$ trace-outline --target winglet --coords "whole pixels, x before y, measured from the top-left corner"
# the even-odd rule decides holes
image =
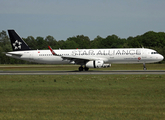
[[[53,55],[57,55],[49,45],[48,47]]]

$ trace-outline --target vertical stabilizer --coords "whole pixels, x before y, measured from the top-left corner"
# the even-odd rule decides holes
[[[26,50],[30,50],[29,46],[25,43],[25,41],[21,39],[19,35],[13,30],[8,30],[8,33],[10,38],[11,44],[13,51],[19,51]]]

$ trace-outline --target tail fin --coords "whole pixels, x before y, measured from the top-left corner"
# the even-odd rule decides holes
[[[13,51],[18,51],[27,50],[31,50],[27,44],[26,44],[24,40],[22,40],[18,34],[13,30],[8,30],[9,38],[10,36],[11,45],[13,49]]]

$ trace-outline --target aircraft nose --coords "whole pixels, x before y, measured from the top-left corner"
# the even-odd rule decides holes
[[[161,62],[164,58],[164,56],[160,55],[159,59],[160,59]]]

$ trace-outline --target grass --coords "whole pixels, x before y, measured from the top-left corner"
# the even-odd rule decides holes
[[[156,120],[165,119],[165,75],[0,75],[0,119],[60,119],[64,119],[95,120],[116,119],[137,120],[141,119],[146,120],[154,119]]]
[[[1,63],[0,67],[0,71],[10,71],[14,70],[21,71],[43,71],[47,70],[51,71],[56,70],[60,71],[61,70],[72,70],[70,71],[78,70],[79,66],[80,65],[30,65],[32,64],[28,65],[2,65]],[[143,64],[112,64],[112,66],[108,68],[90,68],[90,70],[143,70]],[[150,70],[165,70],[165,64],[146,64],[147,69]]]

